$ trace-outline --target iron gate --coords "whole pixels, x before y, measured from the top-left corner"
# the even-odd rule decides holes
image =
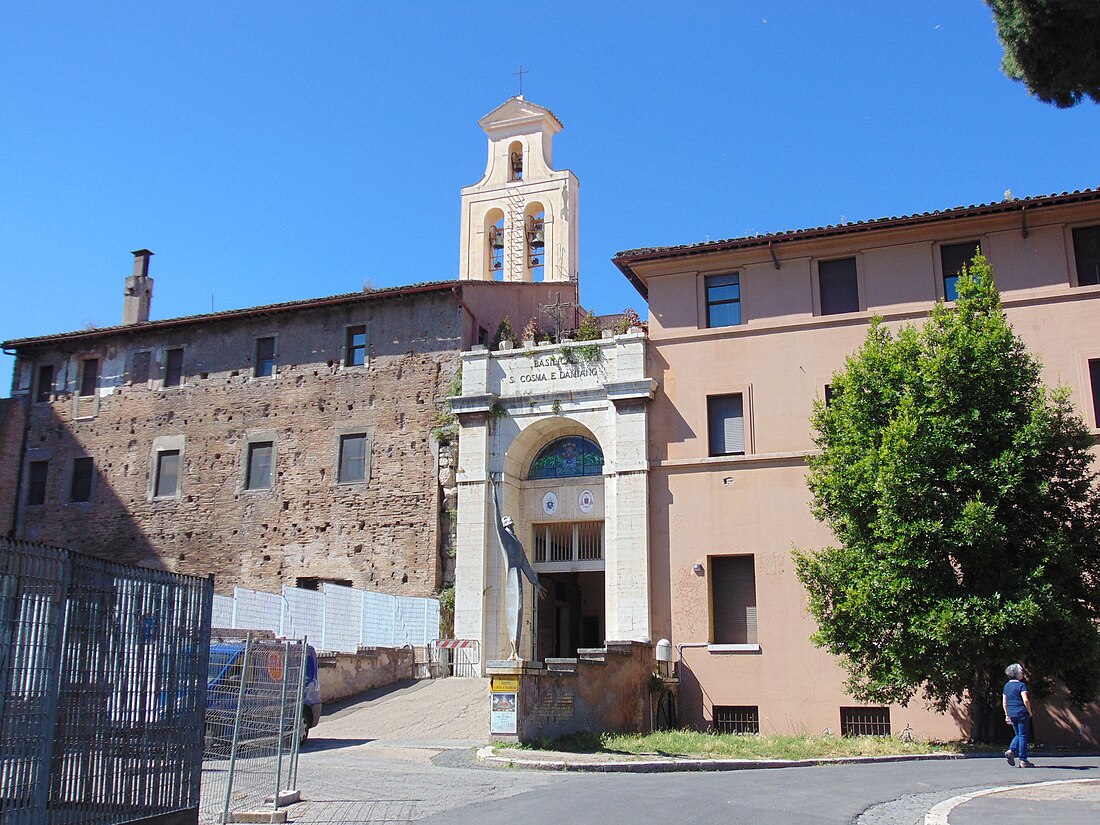
[[[209,580],[107,562],[62,549],[0,538],[0,819],[7,825],[67,823],[186,822],[197,818],[202,759],[202,734],[213,583]]]

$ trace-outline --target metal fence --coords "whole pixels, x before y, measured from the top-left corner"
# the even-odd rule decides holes
[[[286,796],[297,788],[297,761],[300,742],[307,649],[303,641],[258,639],[249,634],[211,639],[200,817],[201,823],[230,823],[235,813],[273,810],[295,798]]]
[[[329,652],[353,652],[361,646],[387,647],[426,646],[439,636],[440,611],[438,599],[391,595],[325,583],[320,591],[284,587],[281,594],[236,588],[233,597],[214,596],[214,627],[269,630],[281,636],[309,639],[317,650]]]
[[[0,539],[0,819],[6,825],[68,823],[123,823],[197,811],[202,760],[202,736],[213,581],[113,563],[42,545]]]

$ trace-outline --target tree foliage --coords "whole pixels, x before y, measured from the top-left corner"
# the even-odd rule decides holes
[[[1023,81],[1031,92],[1041,100],[1063,108],[1077,105],[1085,95],[1100,103],[1100,4],[1095,0],[986,0],[993,12],[1000,40],[1005,50],[1001,68],[1008,77]]]
[[[1033,689],[1040,695],[1060,682],[1080,704],[1100,696],[1100,495],[1089,449],[1092,440],[1063,388],[1049,393],[1040,382],[1040,366],[1008,326],[988,263],[980,254],[959,279],[956,306],[937,305],[923,328],[907,326],[894,336],[880,320],[874,322],[862,347],[833,378],[828,405],[819,400],[811,417],[819,453],[809,458],[813,512],[831,527],[839,545],[814,552],[795,551],[796,569],[819,627],[812,640],[840,658],[849,673],[848,690],[863,701],[908,703],[919,690],[937,710],[968,696],[977,738],[989,739],[1004,666],[1018,660],[1028,668]]]

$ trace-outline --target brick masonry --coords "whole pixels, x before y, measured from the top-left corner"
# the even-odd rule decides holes
[[[346,580],[357,587],[410,595],[430,595],[441,585],[440,492],[437,444],[431,435],[438,404],[448,393],[457,368],[464,318],[450,291],[370,303],[358,302],[267,316],[222,319],[153,333],[137,327],[81,344],[81,350],[44,341],[34,347],[34,365],[53,363],[57,379],[53,401],[30,404],[26,459],[50,461],[45,505],[24,507],[18,528],[21,535],[116,560],[199,574],[214,572],[219,593],[238,585],[270,590],[304,577]],[[355,484],[336,484],[339,434],[364,431],[371,441],[369,481]],[[152,497],[156,439],[182,439],[179,497]],[[243,490],[248,440],[273,440],[276,454],[272,489]],[[69,502],[74,458],[91,455],[97,471],[90,503]],[[347,326],[367,324],[371,355],[366,366],[343,366]],[[253,378],[255,339],[276,336],[276,376]],[[75,399],[81,359],[100,358],[98,399]],[[163,388],[165,349],[184,348],[184,376],[180,387]],[[148,382],[132,383],[134,352],[152,351],[153,364]]]

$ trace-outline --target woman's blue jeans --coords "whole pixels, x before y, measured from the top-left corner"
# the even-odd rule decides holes
[[[1013,719],[1011,723],[1014,733],[1014,737],[1010,745],[1010,749],[1016,754],[1017,758],[1026,761],[1028,757],[1027,750],[1027,731],[1029,720],[1028,716],[1020,719]]]

